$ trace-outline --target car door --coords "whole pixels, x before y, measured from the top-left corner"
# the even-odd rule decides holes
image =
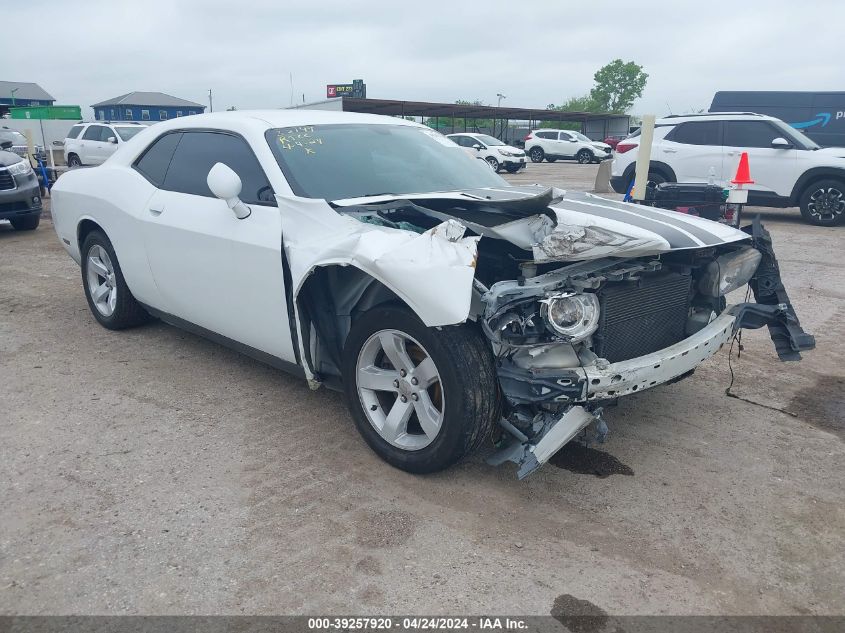
[[[677,182],[688,182],[707,183],[713,175],[714,184],[725,186],[725,173],[723,168],[722,121],[703,120],[682,122],[669,131],[662,140],[655,139],[652,148],[651,161],[665,163],[674,171]]]
[[[162,183],[142,213],[144,240],[149,266],[162,298],[162,310],[171,315],[246,346],[295,363],[284,287],[281,248],[281,222],[273,191],[261,166],[248,144],[241,136],[225,131],[185,131],[165,134],[179,138],[166,141],[175,147]],[[249,217],[239,220],[225,202],[212,195],[206,181],[209,170],[218,162],[226,164],[240,176],[242,183],[241,200],[252,209]]]
[[[580,147],[580,146],[576,137],[568,132],[564,131],[558,132],[558,139],[554,143],[554,154],[566,157],[574,157]]]
[[[789,196],[796,179],[798,151],[795,147],[785,149],[772,147],[772,142],[775,138],[784,137],[784,133],[766,120],[735,120],[724,122],[724,158],[726,179],[730,180],[736,171],[742,152],[748,152],[751,177],[756,183],[748,186],[750,190],[776,194],[782,196]]]
[[[88,126],[82,136],[79,148],[79,157],[82,163],[86,165],[97,165],[102,164],[107,156],[104,149],[105,140],[108,136],[108,128],[102,125],[93,124]]]

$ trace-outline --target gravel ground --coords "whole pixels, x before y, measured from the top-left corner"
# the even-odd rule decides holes
[[[36,232],[17,233],[0,224],[0,572],[0,614],[480,613],[545,614],[573,603],[611,614],[842,614],[845,591],[845,407],[842,394],[845,377],[845,280],[841,272],[845,230],[810,227],[792,210],[761,210],[773,234],[786,282],[805,328],[817,335],[818,347],[799,364],[780,364],[764,331],[746,332],[741,358],[733,360],[736,399],[724,396],[730,379],[727,349],[703,365],[691,379],[629,397],[606,413],[612,435],[598,450],[566,448],[527,481],[516,481],[513,467],[488,468],[482,454],[447,472],[425,477],[407,475],[381,462],[358,437],[339,393],[309,390],[305,383],[203,339],[159,323],[116,334],[98,326],[87,310],[77,267],[63,251],[47,219]],[[536,165],[508,179],[590,190],[597,167],[560,163]]]

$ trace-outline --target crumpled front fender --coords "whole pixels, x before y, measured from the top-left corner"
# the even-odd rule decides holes
[[[364,223],[338,213],[323,200],[288,197],[276,195],[281,217],[283,249],[290,269],[294,303],[306,279],[317,267],[333,265],[354,266],[385,285],[405,302],[428,327],[462,324],[469,316],[479,237],[463,237],[465,227],[452,219],[422,234]],[[301,327],[298,312],[295,307],[297,327]],[[311,378],[310,368],[304,368]]]

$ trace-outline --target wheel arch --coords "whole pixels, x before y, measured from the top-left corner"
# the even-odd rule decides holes
[[[845,168],[829,167],[814,167],[804,172],[797,180],[793,188],[789,198],[791,205],[794,206],[798,204],[804,192],[817,181],[825,179],[833,179],[841,181],[845,185]]]
[[[424,322],[417,309],[384,282],[369,272],[357,266],[329,263],[315,267],[298,290],[295,300],[298,317],[298,334],[302,343],[300,351],[306,364],[321,380],[330,383],[340,381],[343,349],[352,326],[363,313],[379,305],[390,304],[403,306]]]
[[[76,235],[77,239],[77,245],[81,252],[82,245],[87,236],[93,231],[98,230],[104,233],[108,238],[108,235],[101,225],[94,220],[86,217],[80,220],[77,225]]]
[[[655,171],[662,174],[671,182],[677,182],[677,177],[673,169],[666,163],[659,161],[650,161],[649,167],[649,171]],[[633,178],[636,167],[636,161],[634,161],[626,167],[623,173],[625,182],[629,182]]]

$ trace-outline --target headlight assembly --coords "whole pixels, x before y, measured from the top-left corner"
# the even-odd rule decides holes
[[[598,325],[600,311],[598,299],[595,294],[585,293],[567,293],[549,297],[541,301],[541,313],[547,324],[552,331],[564,337],[571,342],[577,342],[583,340],[595,331]]]
[[[750,246],[737,251],[720,256],[708,265],[698,284],[699,291],[705,295],[713,297],[723,296],[747,284],[756,271],[762,256],[759,251]]]
[[[27,175],[33,172],[31,165],[28,160],[22,160],[12,165],[7,167],[10,174],[14,176],[17,175]]]

